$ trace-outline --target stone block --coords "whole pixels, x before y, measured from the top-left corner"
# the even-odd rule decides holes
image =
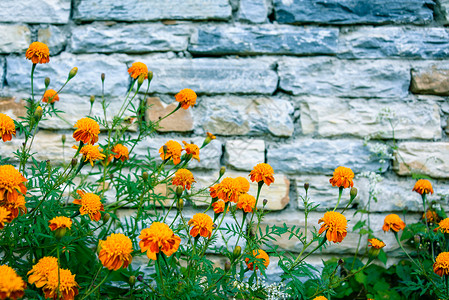
[[[227,164],[233,168],[239,170],[251,171],[256,164],[265,162],[265,144],[264,140],[248,140],[230,140],[226,142],[225,147],[225,159]]]
[[[190,53],[201,55],[219,55],[236,54],[243,55],[266,54],[304,55],[311,54],[335,54],[337,50],[337,40],[339,32],[337,28],[320,28],[316,27],[300,28],[292,26],[278,25],[242,26],[231,27],[226,25],[218,26],[200,26],[191,39],[189,49]]]
[[[408,95],[408,91],[410,82],[410,70],[406,63],[399,61],[377,60],[376,61],[370,60],[362,61],[340,60],[330,57],[317,57],[309,58],[284,58],[279,61],[278,73],[280,77],[280,89],[296,95],[306,94],[310,95],[325,96],[373,98],[402,98]]]
[[[173,114],[168,117],[160,122],[159,123],[160,126],[157,130],[161,132],[186,132],[194,130],[193,119],[192,115],[191,110],[185,110],[181,108]],[[165,116],[174,110],[178,106],[175,102],[168,105],[163,102],[157,97],[149,97],[147,100],[148,109],[146,110],[145,117],[147,121],[155,122],[161,118]]]
[[[2,24],[0,27],[0,54],[19,53],[25,53],[31,43],[31,32],[27,25],[6,24]]]
[[[403,24],[411,23],[414,24],[425,24],[430,23],[433,19],[433,6],[436,4],[430,0],[364,0],[360,1],[346,0],[319,0],[315,1],[305,0],[274,0],[273,4],[276,20],[280,23],[291,23],[298,24],[307,23],[330,24]]]
[[[75,9],[74,14],[74,19],[82,21],[106,21],[110,20],[117,21],[150,21],[171,19],[172,20],[228,20],[231,16],[232,10],[228,0],[174,0],[169,2],[153,0],[132,2],[125,0],[81,0]]]
[[[112,53],[116,52],[133,53],[140,53],[160,51],[183,51],[187,49],[188,41],[190,34],[190,30],[188,26],[182,25],[168,26],[161,24],[122,24],[109,26],[102,24],[90,24],[85,26],[78,26],[73,29],[70,42],[70,47],[73,53]]]
[[[239,2],[238,13],[237,17],[240,22],[258,23],[262,23],[266,22],[268,14],[268,8],[266,0],[240,0]]]
[[[42,26],[38,30],[38,40],[46,44],[49,48],[51,56],[58,54],[64,49],[67,43],[67,34],[65,30],[60,26],[49,25],[47,26]]]
[[[26,107],[25,109],[26,102],[23,100],[19,99],[19,100],[14,97],[0,97],[0,112],[5,114],[17,121],[19,121],[18,117],[22,117],[26,115]]]
[[[410,89],[412,93],[419,94],[429,94],[434,95],[449,96],[449,69],[447,65],[439,66],[437,63],[427,68],[421,68],[413,69],[411,73],[411,84]]]
[[[449,143],[445,142],[421,143],[423,142],[403,142],[398,145],[398,149],[395,154],[395,158],[393,162],[393,169],[400,175],[410,175],[414,173],[424,174],[436,178],[449,178]]]
[[[0,19],[3,22],[13,22],[36,23],[43,23],[64,24],[68,23],[71,9],[71,0],[42,0],[38,2],[31,0],[22,0],[20,1],[0,1]]]

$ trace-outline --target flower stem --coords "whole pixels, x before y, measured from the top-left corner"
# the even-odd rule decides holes
[[[109,271],[103,279],[95,288],[91,290],[89,289],[81,300],[85,299],[91,294],[97,290],[106,280],[108,278],[112,271]]]
[[[335,211],[339,205],[341,199],[342,193],[344,188],[343,187],[339,187],[339,194],[337,203],[333,211]]]

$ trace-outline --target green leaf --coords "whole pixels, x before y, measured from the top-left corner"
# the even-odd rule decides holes
[[[378,258],[385,266],[387,262],[387,258],[388,259],[384,250],[382,248],[379,253]]]

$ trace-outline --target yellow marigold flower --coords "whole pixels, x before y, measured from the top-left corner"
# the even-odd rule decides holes
[[[11,221],[10,212],[10,211],[5,208],[6,207],[0,206],[0,229],[3,229],[4,227],[4,223],[9,223]]]
[[[93,221],[97,221],[98,222],[101,218],[101,211],[104,211],[104,207],[98,195],[91,193],[87,193],[81,190],[76,191],[81,198],[80,199],[76,199],[72,202],[75,204],[81,205],[80,209],[80,213],[83,215],[88,214],[91,220]]]
[[[79,286],[75,280],[76,275],[72,274],[70,270],[66,269],[59,269],[59,277],[58,276],[58,268],[57,268],[50,271],[48,277],[46,284],[43,288],[44,293],[46,298],[58,299],[69,300],[74,300],[78,293],[78,288]],[[58,285],[59,283],[59,289],[60,299],[58,296]]]
[[[217,201],[212,204],[213,209],[215,214],[218,214],[224,212],[225,204],[225,202],[221,200]],[[229,208],[226,210],[229,211]]]
[[[119,159],[123,162],[129,159],[129,151],[127,147],[121,144],[117,144],[112,148],[112,152],[116,154],[110,156],[110,157],[112,161],[112,157]]]
[[[434,273],[442,277],[444,275],[449,275],[449,252],[441,252],[437,257],[433,266]]]
[[[429,180],[423,179],[421,179],[416,182],[414,187],[412,191],[416,191],[418,193],[422,195],[425,194],[432,194],[434,193],[431,182]]]
[[[190,144],[184,141],[183,142],[185,149],[183,150],[185,150],[187,154],[191,154],[193,158],[197,160],[198,162],[200,161],[199,152],[200,150],[198,146],[194,144]]]
[[[318,233],[320,234],[326,231],[326,236],[327,240],[337,243],[342,242],[345,237],[346,237],[347,233],[347,221],[344,215],[340,213],[332,211],[329,211],[324,214],[323,218],[318,221],[318,223],[324,222],[321,227]]]
[[[250,173],[249,175],[252,182],[259,182],[263,181],[265,184],[269,186],[270,184],[274,182],[274,171],[272,167],[268,164],[264,163],[258,163],[253,169]]]
[[[143,78],[147,79],[148,77],[148,69],[146,65],[144,63],[140,62],[136,62],[132,64],[132,65],[128,70],[129,75],[133,78],[136,79],[141,75],[142,75],[146,76]]]
[[[213,228],[213,224],[214,224],[211,218],[207,215],[203,213],[196,213],[188,223],[189,226],[193,226],[191,230],[190,231],[190,235],[194,237],[195,237],[199,234],[201,236],[210,238],[212,233]]]
[[[101,249],[99,254],[99,258],[104,267],[108,268],[110,270],[117,270],[121,268],[127,268],[130,263],[132,262],[132,258],[131,254],[133,250],[132,245],[130,238],[120,233],[116,234],[112,233],[105,241],[100,241]]]
[[[250,185],[249,181],[245,178],[240,176],[235,178],[235,181],[238,186],[240,194],[241,193],[245,193],[249,192],[250,186]]]
[[[102,149],[100,150],[98,145],[95,146],[87,144],[88,145],[85,145],[81,148],[80,153],[83,154],[84,162],[85,162],[89,161],[92,167],[94,166],[94,162],[98,160],[103,160],[107,156],[102,153]],[[71,148],[78,149],[78,146],[74,146]]]
[[[70,218],[63,216],[58,216],[50,220],[49,221],[50,224],[49,227],[51,230],[52,231],[57,230],[55,229],[66,228],[71,229],[72,221]]]
[[[226,202],[232,201],[231,202],[237,203],[239,195],[240,195],[241,188],[239,182],[235,180],[236,179],[229,177],[227,177],[223,179],[221,183],[215,185],[210,188],[210,194],[212,198],[218,198],[223,200]]]
[[[375,238],[371,238],[373,239],[368,239],[368,242],[372,244],[368,245],[369,247],[373,247],[375,249],[381,249],[387,245],[382,241],[379,240]]]
[[[390,229],[396,232],[397,232],[404,229],[406,225],[397,214],[390,214],[385,217],[384,224],[382,228],[385,232],[389,231]]]
[[[98,136],[100,132],[100,127],[98,123],[94,120],[90,118],[86,117],[79,120],[75,123],[74,128],[77,128],[73,134],[73,138],[77,141],[81,141],[85,144],[89,144],[90,143],[91,145],[95,144],[98,140]]]
[[[46,90],[43,96],[42,102],[49,103],[54,103],[55,101],[59,101],[59,96],[56,91],[52,89],[47,89],[49,90]]]
[[[349,168],[343,167],[344,166],[340,166],[334,170],[333,176],[329,181],[332,185],[333,186],[342,187],[344,188],[353,187],[353,181],[354,175],[353,171]]]
[[[196,102],[197,96],[195,92],[192,90],[187,88],[182,90],[178,93],[175,96],[176,101],[179,102],[182,108],[187,110],[190,106],[193,107]]]
[[[157,222],[153,222],[150,227],[142,230],[139,239],[142,239],[139,243],[140,248],[142,253],[147,252],[148,259],[156,260],[156,254],[162,251],[165,255],[170,256],[178,250],[181,241],[180,237],[175,235],[168,225],[163,223]]]
[[[33,64],[41,64],[48,63],[50,60],[50,54],[48,46],[45,44],[37,41],[32,43],[31,43],[25,54],[26,58],[32,61]]]
[[[205,137],[211,140],[217,139],[216,138],[216,136],[209,132],[206,132],[206,136],[208,137]]]
[[[10,202],[6,202],[3,206],[4,207],[10,212],[10,219],[11,221],[19,216],[19,212],[21,215],[27,213],[27,209],[25,205],[26,203],[25,198],[23,195],[19,195],[15,201]]]
[[[178,142],[171,140],[164,145],[167,146],[167,150],[165,154],[164,153],[164,147],[161,147],[159,151],[161,159],[163,160],[170,159],[174,161],[172,162],[176,165],[180,163],[180,158],[182,150],[182,147]]]
[[[245,213],[253,212],[253,210],[256,210],[256,206],[255,208],[256,202],[256,198],[253,196],[246,193],[240,195],[237,204],[237,208],[242,209]]]
[[[35,284],[36,287],[39,288],[43,287],[46,283],[50,272],[58,268],[58,262],[57,258],[53,257],[48,257],[48,256],[40,259],[27,274],[29,275],[28,280],[29,284]]]
[[[443,233],[449,233],[449,218],[445,218],[438,224],[439,226],[433,230],[435,231],[433,232],[441,231]]]
[[[313,299],[314,300],[329,300],[325,297],[323,296],[318,296]]]
[[[435,211],[429,210],[427,210],[426,213],[423,213],[422,218],[423,220],[427,220],[428,223],[437,223],[441,220],[440,219],[438,215]]]
[[[0,168],[0,205],[4,204],[5,202],[14,203],[18,201],[19,193],[26,194],[27,190],[26,186],[23,184],[28,180],[22,176],[22,174],[11,165],[2,165]]]
[[[12,139],[12,135],[16,136],[16,132],[15,125],[13,119],[8,116],[8,115],[1,113],[0,114],[0,137],[4,142],[8,141]]]
[[[172,180],[172,184],[176,186],[181,186],[185,191],[185,189],[190,190],[192,182],[196,182],[193,175],[189,170],[185,169],[179,169],[175,174],[174,178]]]
[[[266,267],[264,268],[268,267],[270,261],[269,258],[268,254],[263,250],[261,249],[257,249],[259,250],[253,250],[252,255],[255,258],[250,261],[249,263],[250,259],[246,257],[245,261],[247,265],[248,269],[253,270],[254,266],[254,263],[255,259],[259,259],[263,261],[263,265]],[[256,271],[258,269],[257,265],[256,267]]]
[[[24,297],[24,291],[26,287],[26,284],[20,276],[18,276],[14,269],[6,265],[0,265],[0,299],[18,299]]]

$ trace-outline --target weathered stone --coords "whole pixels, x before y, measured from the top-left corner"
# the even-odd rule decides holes
[[[191,110],[180,109],[159,123],[160,127],[159,126],[158,131],[163,132],[185,132],[194,130],[193,121]],[[147,102],[148,108],[145,115],[146,120],[154,122],[165,116],[174,110],[178,105],[174,103],[167,105],[161,101],[158,97],[148,97]]]
[[[337,166],[343,166],[351,168],[356,173],[367,171],[376,171],[381,169],[385,172],[388,168],[388,162],[380,163],[376,158],[372,156],[368,148],[363,145],[363,141],[346,139],[334,140],[321,140],[304,138],[306,139],[299,139],[291,143],[273,144],[268,144],[267,160],[276,172],[291,174],[324,174],[331,175]]]
[[[413,93],[420,94],[425,94],[440,95],[445,96],[449,95],[449,70],[447,66],[439,67],[436,63],[429,68],[421,69],[416,69],[412,70],[411,75],[411,84],[410,88]]]
[[[51,56],[58,54],[63,50],[67,43],[67,38],[65,30],[59,26],[48,25],[38,29],[38,40],[46,44],[49,48]]]
[[[266,22],[268,14],[268,8],[266,0],[240,0],[238,10],[238,17],[239,21],[254,23],[262,23]]]
[[[195,111],[196,123],[206,131],[222,135],[252,135],[257,136],[269,133],[276,136],[291,136],[293,132],[294,128],[292,119],[293,107],[288,101],[280,99],[270,98],[259,96],[247,97],[225,96],[218,96],[216,97],[202,97],[199,101],[198,109]]]
[[[278,73],[280,77],[280,88],[295,95],[304,94],[323,96],[376,98],[402,98],[408,95],[408,91],[410,80],[410,73],[409,68],[404,62],[381,60],[347,61],[329,57],[317,57],[309,58],[283,58],[279,63]]]
[[[276,20],[281,23],[321,23],[330,24],[387,24],[391,23],[398,24],[410,23],[417,24],[423,24],[430,23],[433,19],[433,10],[434,2],[430,0],[364,0],[360,1],[346,0],[320,0],[316,1],[304,0],[274,0],[274,8]]]
[[[43,23],[64,24],[68,23],[71,9],[71,0],[43,0],[38,2],[31,0],[22,0],[20,1],[0,1],[0,19],[3,22],[14,22],[37,23]]]
[[[444,28],[432,28],[416,27],[412,28],[404,27],[361,27],[354,31],[350,30],[340,35],[338,51],[338,56],[344,58],[375,58],[396,57],[430,59],[439,59],[449,57],[449,32]]]
[[[434,18],[439,21],[440,21],[444,24],[449,24],[449,0],[440,0],[438,6],[436,7],[440,9],[435,10],[436,17]]]
[[[254,140],[246,139],[244,140],[230,140],[226,142],[225,147],[225,155],[226,163],[230,166],[238,170],[251,171],[256,164],[265,162],[265,142],[262,140]]]
[[[393,162],[393,169],[400,175],[410,175],[413,173],[419,173],[438,178],[449,178],[449,143],[445,142],[424,143],[418,142],[404,142],[399,144],[398,150],[395,154],[395,159]]]
[[[176,93],[185,88],[192,88],[196,93],[213,94],[233,93],[252,94],[271,94],[276,90],[278,79],[276,72],[274,70],[274,60],[264,58],[250,59],[201,58],[195,59],[159,59],[151,56],[140,60],[148,65],[155,75],[151,84],[151,90],[155,92],[164,93]]]
[[[189,51],[195,54],[219,55],[228,54],[239,54],[243,55],[264,54],[289,54],[294,55],[317,54],[335,54],[337,50],[337,40],[339,32],[337,28],[320,28],[316,27],[302,28],[291,26],[280,25],[243,26],[230,27],[222,25],[223,26],[216,26],[200,27],[192,37],[190,42]]]
[[[206,20],[210,19],[217,20],[226,20],[230,18],[232,13],[228,0],[216,0],[212,1],[202,0],[175,0],[168,2],[163,2],[155,0],[132,2],[125,0],[81,0],[74,12],[74,17],[76,20],[89,21],[103,21],[107,20],[122,21],[149,21],[169,19],[182,20]]]
[[[78,73],[67,85],[62,92],[67,93],[72,93],[82,96],[101,95],[101,81],[100,76],[103,71],[106,75],[104,91],[106,95],[110,95],[125,96],[128,86],[128,75],[126,65],[118,60],[111,56],[99,55],[80,55],[76,56],[66,53],[51,58],[51,63],[39,65],[36,69],[34,75],[34,84],[35,92],[42,92],[44,89],[44,81],[45,77],[50,77],[51,83],[49,88],[58,89],[64,84],[72,67],[78,67]],[[7,56],[7,74],[6,78],[9,86],[14,90],[30,92],[30,78],[31,62],[22,57]]]
[[[0,58],[0,88],[1,90],[3,88],[5,76],[5,72],[4,72],[6,68],[5,65],[5,59],[1,57]],[[0,95],[3,95],[2,91],[0,90]]]
[[[0,54],[19,53],[25,52],[28,48],[31,42],[31,32],[28,26],[22,25],[12,25],[2,24],[0,27]]]
[[[106,26],[102,24],[97,24],[93,25],[88,25],[75,27],[72,32],[70,44],[71,50],[75,53],[112,53],[116,52],[135,53],[139,53],[159,51],[183,51],[187,49],[188,41],[190,34],[190,29],[185,26],[168,26],[161,24],[142,24],[118,25]]]
[[[26,115],[26,107],[25,109],[26,102],[23,100],[16,101],[16,97],[0,97],[0,112],[5,114],[12,118],[13,119],[18,121],[18,117],[22,117]]]
[[[391,118],[394,126],[394,137],[397,139],[437,139],[441,138],[441,125],[439,107],[435,102],[412,99],[400,102],[393,102],[389,100],[361,99],[345,99],[330,97],[323,98],[311,96],[302,99],[301,106],[301,124],[303,134],[317,133],[321,136],[326,137],[330,137],[344,135],[350,135],[360,137],[372,136],[383,138],[392,138],[393,131],[388,118]]]

